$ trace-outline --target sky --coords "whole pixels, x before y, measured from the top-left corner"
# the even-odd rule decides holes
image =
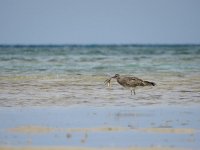
[[[200,44],[200,0],[0,0],[0,44]]]

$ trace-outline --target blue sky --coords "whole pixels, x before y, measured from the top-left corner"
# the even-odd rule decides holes
[[[144,43],[148,44],[189,43],[200,43],[200,0],[0,0],[0,44],[130,44],[140,44]]]

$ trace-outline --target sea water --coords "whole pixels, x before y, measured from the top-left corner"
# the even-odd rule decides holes
[[[0,106],[52,106],[87,105],[94,105],[98,106],[107,105],[128,105],[126,106],[161,104],[200,104],[200,45],[25,45],[0,45]],[[136,95],[131,95],[130,91],[126,90],[122,87],[112,80],[110,89],[103,84],[105,80],[116,73],[123,75],[128,75],[155,82],[157,85],[153,87],[144,88],[136,90]]]
[[[4,149],[8,147],[14,150],[18,148],[26,146],[40,149],[40,146],[47,149],[53,146],[56,150],[60,147],[73,148],[81,147],[86,149],[111,148],[134,148],[150,150],[154,149],[199,149],[200,127],[200,46],[198,45],[36,45],[28,45],[24,46],[18,45],[0,45],[0,52],[0,149]],[[136,89],[136,95],[131,95],[131,92],[121,86],[113,79],[111,82],[111,87],[107,87],[104,83],[104,81],[117,73],[123,75],[135,76],[145,80],[155,82],[157,86]]]

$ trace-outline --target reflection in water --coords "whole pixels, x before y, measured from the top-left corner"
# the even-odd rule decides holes
[[[164,106],[156,106],[121,107],[111,106],[103,107],[78,106],[64,107],[39,107],[11,108],[5,107],[0,109],[0,116],[1,120],[0,129],[0,146],[30,146],[32,147],[47,146],[86,147],[102,148],[103,147],[111,148],[115,147],[119,148],[121,147],[125,148],[130,147],[144,147],[148,148],[155,147],[160,147],[164,148],[169,147],[191,149],[198,149],[200,145],[199,141],[200,137],[200,121],[198,116],[200,112],[200,109],[196,106],[185,107],[181,106],[172,107]]]

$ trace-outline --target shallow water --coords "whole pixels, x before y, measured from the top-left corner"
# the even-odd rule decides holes
[[[188,104],[200,104],[200,79],[198,75],[183,77],[172,76],[162,75],[155,77],[157,78],[148,77],[147,81],[148,80],[156,82],[158,86],[152,87],[146,87],[136,90],[136,95],[131,95],[130,91],[126,90],[122,87],[115,82],[117,81],[112,81],[112,87],[106,87],[103,82],[108,77],[104,76],[76,75],[74,76],[70,75],[66,75],[61,77],[45,77],[41,76],[33,77],[5,77],[1,78],[0,85],[1,83],[0,90],[1,91],[0,98],[0,106],[53,106],[57,105],[57,106],[82,105],[103,106],[107,105],[114,106],[122,105],[129,106],[141,105],[164,104],[170,105],[179,104],[183,105]]]
[[[0,145],[5,146],[42,146],[52,146],[81,147],[87,147],[100,148],[104,147],[109,148],[125,148],[134,147],[143,148],[162,147],[192,149],[198,149],[200,146],[199,139],[200,141],[200,120],[199,115],[200,111],[199,107],[194,106],[192,107],[168,107],[164,106],[132,107],[76,107],[48,107],[40,108],[42,107],[34,108],[0,108],[0,118],[2,122],[0,125]]]
[[[100,46],[96,45],[81,46],[77,45],[65,46],[65,45],[58,46],[0,46],[0,106],[67,106],[76,104],[80,105],[92,105],[101,106],[109,105],[113,106],[124,105],[128,106],[160,104],[184,104],[199,104],[200,100],[200,46],[196,45],[109,45]],[[104,84],[105,80],[116,73],[127,75],[133,75],[146,80],[156,82],[157,86],[150,88],[144,88],[137,90],[135,96],[131,96],[129,91],[125,90],[113,80],[111,88],[107,88]]]
[[[83,150],[87,149],[96,150],[102,148],[109,150],[114,149],[160,150],[195,149],[199,149],[200,133],[200,104],[200,45],[106,45],[102,46],[96,45],[80,46],[82,45],[32,46],[14,46],[8,45],[0,47],[0,149],[6,150],[29,149],[50,149],[78,149]],[[112,79],[111,87],[104,86],[104,81],[116,73],[123,75],[132,75],[146,80],[155,82],[157,85],[153,87],[145,87],[136,90],[136,95],[131,95],[130,91],[123,88]]]

